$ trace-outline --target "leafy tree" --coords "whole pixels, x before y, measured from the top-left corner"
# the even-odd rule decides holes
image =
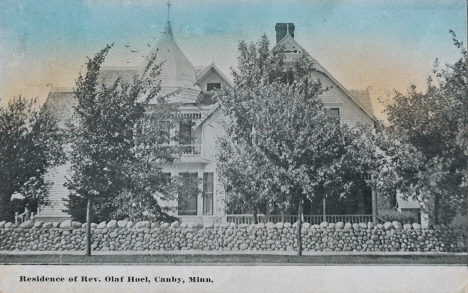
[[[12,99],[6,107],[0,109],[0,220],[14,220],[14,211],[11,207],[11,198],[13,193],[20,193],[25,197],[24,204],[28,203],[32,207],[47,204],[49,186],[44,177],[46,170],[63,163],[62,137],[56,128],[56,121],[45,106],[40,106],[36,99],[29,100],[20,96]]]
[[[220,148],[218,168],[224,185],[229,187],[227,191],[229,195],[227,198],[228,209],[234,209],[244,211],[252,211],[254,215],[254,220],[257,224],[257,211],[264,207],[267,203],[264,197],[259,196],[263,191],[263,185],[262,178],[259,177],[256,169],[256,165],[251,163],[252,158],[240,157],[244,154],[249,152],[250,145],[246,144],[232,144],[224,140],[221,148]]]
[[[453,64],[446,64],[445,68],[440,68],[438,60],[435,61],[434,76],[428,78],[426,92],[419,92],[413,84],[407,94],[396,92],[394,96],[387,100],[383,100],[389,123],[391,127],[387,132],[394,132],[393,137],[398,136],[399,145],[410,144],[409,148],[414,148],[415,158],[411,158],[411,163],[400,160],[401,164],[411,168],[396,173],[399,178],[400,187],[405,189],[404,195],[423,201],[428,210],[434,224],[450,222],[456,211],[466,214],[467,174],[467,146],[468,142],[467,121],[467,67],[466,51],[462,43],[458,41],[455,34],[451,31],[455,46],[460,50],[461,56],[459,60]]]
[[[78,77],[74,94],[78,102],[74,109],[75,129],[70,132],[70,148],[71,174],[66,184],[71,193],[67,206],[71,214],[76,218],[82,217],[85,202],[89,237],[89,225],[92,217],[99,221],[112,218],[155,219],[167,217],[157,200],[164,200],[167,195],[166,180],[156,164],[171,163],[180,156],[181,150],[170,144],[172,138],[169,131],[175,121],[178,105],[167,103],[165,99],[157,95],[160,89],[160,82],[156,79],[160,71],[160,64],[154,64],[155,56],[149,60],[145,72],[140,76],[135,76],[130,83],[119,78],[111,81],[103,80],[100,76],[100,67],[112,46],[108,46],[88,61],[86,74]],[[90,244],[89,240],[86,253],[90,255]]]
[[[305,56],[296,61],[292,66],[283,66],[284,55],[280,49],[272,52],[268,50],[269,42],[264,35],[258,43],[248,46],[242,41],[239,46],[239,70],[233,72],[235,86],[231,89],[222,89],[217,95],[223,111],[230,121],[226,126],[226,136],[220,140],[219,168],[221,180],[231,188],[227,198],[241,198],[248,206],[253,207],[264,202],[282,209],[297,207],[300,228],[304,201],[311,201],[327,194],[331,197],[340,198],[348,196],[351,188],[364,181],[360,179],[363,172],[375,168],[377,154],[372,146],[372,134],[366,126],[353,129],[343,126],[325,110],[318,95],[326,90],[319,81],[314,78],[315,67]],[[299,227],[297,239],[298,254],[301,255],[301,230]]]

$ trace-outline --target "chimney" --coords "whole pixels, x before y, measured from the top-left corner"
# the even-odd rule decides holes
[[[288,33],[293,37],[294,37],[294,31],[295,27],[293,23],[277,23],[275,27],[276,33],[276,43],[280,43],[278,42],[283,39]]]
[[[293,23],[288,23],[288,31],[290,35],[294,38],[294,31],[295,27]]]

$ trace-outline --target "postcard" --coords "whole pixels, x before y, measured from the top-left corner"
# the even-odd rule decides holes
[[[467,0],[335,1],[331,0],[291,1],[148,0],[8,1],[0,3],[0,292],[246,292],[466,292],[468,288],[467,249],[468,229],[467,206],[468,127],[467,108]]]

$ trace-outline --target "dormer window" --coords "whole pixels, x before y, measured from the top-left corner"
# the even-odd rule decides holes
[[[207,83],[207,90],[208,92],[222,88],[221,87],[221,83]]]

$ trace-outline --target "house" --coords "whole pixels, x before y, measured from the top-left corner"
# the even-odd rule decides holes
[[[162,171],[173,176],[182,174],[192,179],[200,178],[202,182],[203,195],[192,197],[179,194],[179,202],[183,199],[188,204],[181,206],[177,201],[166,203],[175,208],[176,214],[182,221],[199,222],[209,222],[224,216],[226,212],[224,189],[219,182],[216,167],[216,140],[224,133],[223,124],[226,120],[219,106],[211,99],[213,90],[222,87],[232,87],[232,83],[219,69],[214,63],[204,67],[194,67],[177,44],[169,22],[167,22],[163,35],[156,45],[152,48],[148,55],[157,54],[156,63],[164,61],[160,76],[162,88],[160,94],[169,96],[169,101],[182,103],[180,110],[182,116],[193,119],[194,127],[179,125],[179,130],[188,132],[190,139],[179,143],[189,146],[179,161],[171,165],[161,165]],[[315,64],[317,70],[314,74],[326,86],[331,88],[320,96],[327,108],[340,118],[340,123],[353,126],[360,122],[374,127],[375,120],[368,90],[352,91],[345,88],[302,47],[294,38],[294,23],[279,23],[275,26],[277,46],[284,46],[286,58],[285,63],[290,65],[300,54],[306,54]],[[63,199],[68,197],[68,190],[63,186],[68,167],[66,164],[49,171],[46,178],[53,183],[50,193],[51,205],[40,208],[37,217],[43,221],[60,221],[70,217],[62,211],[65,209]],[[60,127],[64,127],[67,119],[71,118],[76,101],[70,88],[53,88],[49,94],[46,103],[56,113]],[[106,80],[121,77],[129,80],[135,73],[141,73],[146,63],[137,67],[103,68],[101,73]]]

